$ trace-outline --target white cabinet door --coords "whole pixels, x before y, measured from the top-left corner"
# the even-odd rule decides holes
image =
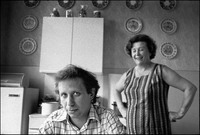
[[[97,73],[102,73],[103,65],[103,26],[103,18],[74,18],[73,31],[73,37],[72,56],[72,64],[78,65],[90,71]]]
[[[54,17],[44,17],[43,20],[42,38],[41,49],[40,72],[51,73],[55,73],[64,67],[68,64],[74,64],[86,69],[92,72],[98,73],[102,73],[103,63],[103,25],[103,18],[82,18],[78,17],[76,18]]]
[[[17,88],[1,87],[1,134],[19,134],[23,131],[21,131],[22,121],[22,110],[24,94],[24,89],[22,88]]]
[[[72,18],[58,17],[44,17],[43,20],[42,38],[41,45],[41,49],[40,68],[40,72],[53,73],[54,73],[66,66],[67,64],[71,63],[71,55],[72,29],[72,24],[73,20]]]
[[[14,87],[2,87],[0,88],[1,98],[1,119],[1,123],[0,134],[28,134],[28,115],[31,113],[35,112],[37,108],[38,102],[39,93],[39,89],[32,88]]]

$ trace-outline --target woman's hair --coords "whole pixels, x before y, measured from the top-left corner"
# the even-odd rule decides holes
[[[156,53],[157,46],[156,46],[155,42],[152,38],[147,35],[143,34],[139,34],[131,38],[128,42],[128,43],[125,48],[125,52],[131,57],[132,57],[131,50],[133,46],[134,43],[137,42],[145,42],[148,49],[151,55],[150,54],[150,59],[153,59],[155,57]]]
[[[70,79],[74,79],[78,78],[82,79],[84,85],[87,91],[87,93],[91,93],[92,89],[95,89],[95,93],[94,97],[92,101],[92,104],[96,102],[96,97],[98,90],[100,87],[96,78],[93,73],[89,72],[90,71],[85,70],[80,67],[70,64],[71,65],[67,65],[66,67],[56,73],[58,74],[55,75],[55,79],[56,93],[59,94],[58,85],[59,82],[65,80]]]

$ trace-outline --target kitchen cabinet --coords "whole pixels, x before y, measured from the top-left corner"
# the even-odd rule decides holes
[[[39,89],[34,88],[14,87],[1,87],[1,131],[0,129],[1,134],[28,134],[28,123],[29,117],[28,119],[29,114],[34,113],[37,109],[38,100],[39,94]]]
[[[30,114],[29,117],[29,131],[28,129],[29,132],[27,133],[32,134],[38,134],[39,133],[39,129],[42,124],[43,124],[46,119],[47,119],[48,115],[36,114]]]
[[[68,18],[64,17],[44,17],[43,20],[42,36],[41,47],[40,70],[40,72],[51,73],[55,73],[64,67],[68,64],[72,64],[77,65],[92,72],[98,73],[102,73],[103,67],[103,44],[104,20],[103,18],[73,17]]]

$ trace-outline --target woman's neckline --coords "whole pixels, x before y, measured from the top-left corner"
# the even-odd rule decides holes
[[[148,70],[145,71],[145,73],[140,73],[136,71],[136,67],[135,66],[133,73],[134,71],[134,77],[137,78],[141,78],[147,76],[152,72],[153,72],[154,69],[157,64],[156,63],[152,63]],[[137,72],[137,73],[136,74],[136,72]]]

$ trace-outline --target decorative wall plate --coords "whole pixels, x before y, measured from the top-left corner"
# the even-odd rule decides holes
[[[59,5],[67,10],[73,7],[75,3],[75,0],[58,0]]]
[[[109,5],[110,1],[111,0],[92,0],[92,4],[99,9],[103,9],[107,7]]]
[[[24,0],[25,5],[28,7],[33,8],[37,6],[38,6],[38,5],[40,1],[41,0]]]
[[[141,31],[142,27],[142,21],[140,19],[136,18],[130,18],[126,21],[125,26],[126,30],[129,32],[133,33],[137,33]]]
[[[164,43],[161,47],[161,54],[165,57],[169,59],[170,59],[174,58],[177,54],[177,49],[176,45],[175,45],[171,43]]]
[[[28,15],[24,17],[22,21],[22,26],[25,31],[32,31],[37,28],[38,24],[38,20],[35,16],[31,15]]]
[[[142,6],[143,0],[126,0],[126,6],[131,9],[136,10],[137,10]]]
[[[162,31],[168,34],[173,34],[177,29],[177,24],[175,20],[171,19],[165,19],[161,22],[160,26]]]
[[[36,41],[34,39],[30,38],[25,38],[21,40],[19,46],[19,48],[20,52],[26,55],[30,55],[34,53],[36,51],[37,47]]]
[[[160,5],[163,9],[168,10],[173,10],[176,6],[176,0],[160,0]]]

